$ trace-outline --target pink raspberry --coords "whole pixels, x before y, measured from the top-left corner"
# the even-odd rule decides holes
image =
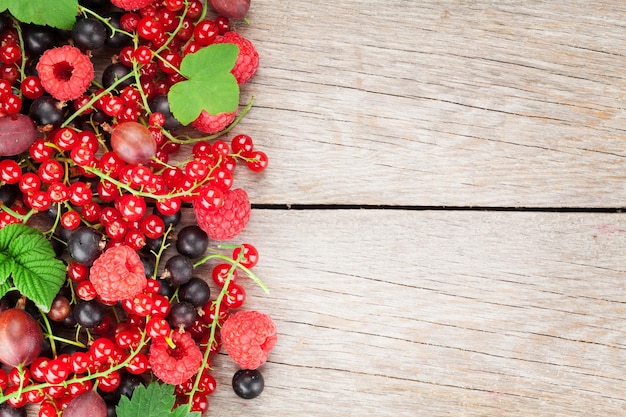
[[[45,90],[55,98],[62,101],[74,100],[82,95],[89,86],[94,78],[94,69],[93,64],[87,55],[83,54],[79,49],[65,44],[64,46],[47,50],[42,54],[36,67],[40,78],[41,83]]]
[[[128,246],[124,245],[120,245],[106,250],[95,260],[90,270],[90,280],[99,296],[106,302],[112,302],[133,297],[142,291],[147,286],[147,280],[142,262],[137,252]]]
[[[140,9],[149,5],[155,1],[153,0],[111,0],[111,3],[116,6],[127,11]]]
[[[255,311],[238,311],[229,317],[225,322],[221,330],[221,336],[222,342],[228,354],[234,362],[244,369],[256,369],[265,363],[268,357],[270,352],[274,347],[277,341],[277,331],[274,323],[269,315]]]
[[[197,222],[201,229],[205,231],[209,237],[215,240],[228,240],[233,238],[239,234],[246,226],[249,220],[251,212],[251,205],[247,193],[244,189],[237,188],[228,190],[224,192],[224,203],[222,207],[216,210],[207,210],[199,204],[194,204],[194,211],[196,216]]]
[[[216,115],[212,115],[204,110],[203,109],[199,117],[190,124],[200,131],[205,133],[212,134],[220,132],[233,122],[236,116],[237,112],[236,110],[230,113],[220,113]]]
[[[229,31],[222,36],[218,36],[215,41],[215,43],[229,43],[237,45],[239,49],[239,53],[233,69],[231,71],[240,85],[249,81],[254,75],[259,66],[259,55],[251,41],[243,37],[238,32]]]
[[[176,385],[180,384],[187,380],[197,373],[203,361],[203,356],[200,350],[194,341],[190,333],[186,332],[181,333],[176,331],[171,333],[171,339],[175,346],[173,349],[163,337],[152,340],[148,357],[150,365],[155,376],[167,384]]]

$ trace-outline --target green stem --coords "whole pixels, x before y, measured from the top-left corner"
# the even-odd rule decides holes
[[[258,285],[262,288],[265,293],[269,293],[269,289],[265,283],[253,272],[251,270],[240,263],[242,259],[233,260],[233,259],[227,256],[217,253],[212,254],[208,255],[194,263],[194,268],[212,259],[219,259],[227,262],[235,266],[240,269],[244,272]],[[240,259],[243,255],[244,251],[242,250],[239,257]]]
[[[0,395],[0,404],[6,402],[7,400],[17,398],[24,393],[31,391],[40,390],[51,387],[67,386],[71,383],[77,383],[79,384],[91,380],[97,381],[98,377],[106,377],[113,371],[121,370],[131,363],[135,356],[147,346],[151,339],[146,335],[145,331],[141,331],[141,339],[136,348],[130,351],[129,355],[122,361],[104,370],[78,377],[74,376],[74,377],[58,384],[44,383],[28,385],[21,390],[21,392],[15,392],[4,395]]]
[[[118,28],[112,26],[109,22],[111,18],[105,18],[96,13],[89,9],[84,7],[79,4],[78,9],[82,14],[86,15],[90,15],[96,19],[100,21],[111,30],[111,37],[113,37],[116,33],[120,33],[128,36],[132,38],[133,34],[130,33]]]
[[[55,341],[56,337],[53,334],[53,332],[49,321],[47,316],[45,312],[42,312],[40,309],[42,319],[46,328],[48,340],[49,340],[52,352],[53,357],[56,357],[57,355],[56,345]]]
[[[102,97],[106,95],[112,91],[121,83],[130,78],[134,76],[134,72],[131,72],[116,80],[111,86],[104,90],[99,94],[94,95],[85,105],[78,109],[65,120],[61,125],[61,127],[65,127],[69,125],[76,117],[80,116],[83,111],[91,107],[95,103]]]
[[[252,107],[254,100],[254,96],[252,96],[250,100],[233,122],[223,130],[215,134],[197,138],[193,138],[187,135],[183,136],[183,139],[175,137],[170,133],[163,129],[162,131],[165,136],[170,140],[175,143],[183,144],[186,143],[193,143],[203,141],[208,141],[219,137],[229,132],[239,123]]]

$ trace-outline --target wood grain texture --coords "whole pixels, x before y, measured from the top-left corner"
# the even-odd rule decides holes
[[[553,416],[626,415],[626,382],[623,371],[626,360],[626,320],[623,248],[626,244],[626,221],[618,214],[501,213],[382,210],[357,210],[295,211],[255,210],[249,227],[237,240],[255,243],[262,257],[255,271],[271,289],[267,296],[250,281],[243,281],[248,291],[247,307],[272,314],[279,330],[279,343],[262,369],[267,385],[261,397],[247,402],[236,397],[228,385],[236,368],[223,353],[214,361],[219,388],[212,397],[209,415],[308,416]]]
[[[589,2],[489,1],[337,1],[279,2],[256,0],[250,9],[250,25],[238,24],[235,28],[253,41],[261,54],[261,67],[252,82],[243,89],[242,103],[254,94],[256,104],[236,132],[248,132],[271,157],[270,168],[257,187],[257,176],[241,175],[255,203],[288,204],[374,204],[436,206],[475,206],[624,207],[626,200],[625,172],[626,116],[623,106],[626,88],[626,45],[623,41],[626,7],[621,2]]]

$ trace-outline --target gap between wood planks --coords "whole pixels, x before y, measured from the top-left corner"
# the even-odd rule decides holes
[[[395,210],[426,211],[485,211],[508,212],[552,212],[575,213],[620,213],[624,212],[625,208],[596,207],[517,207],[495,206],[447,206],[393,205],[369,205],[347,204],[252,204],[252,209],[289,210],[382,210],[380,209]]]

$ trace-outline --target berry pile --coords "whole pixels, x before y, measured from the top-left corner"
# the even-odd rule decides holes
[[[269,159],[245,133],[226,138],[251,107],[251,102],[239,109],[239,90],[256,74],[260,58],[252,43],[234,30],[229,17],[197,0],[81,0],[71,29],[20,21],[15,9],[0,14],[0,280],[0,415],[26,415],[27,404],[36,404],[39,416],[113,415],[132,406],[133,392],[139,387],[148,387],[141,395],[154,391],[152,384],[172,387],[173,407],[185,407],[189,413],[206,411],[217,382],[211,373],[212,356],[224,349],[243,370],[233,377],[233,389],[243,398],[254,398],[264,388],[259,369],[276,343],[276,329],[269,315],[241,309],[246,298],[245,277],[268,291],[252,270],[260,258],[254,244],[230,244],[248,224],[252,208],[246,190],[234,187],[236,166],[262,173]],[[195,223],[182,227],[182,208],[195,215]],[[105,56],[111,56],[100,75],[92,62]],[[200,265],[207,265],[212,276],[200,277]]]

